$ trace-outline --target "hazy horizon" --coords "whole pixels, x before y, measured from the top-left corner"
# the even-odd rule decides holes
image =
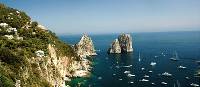
[[[200,31],[200,0],[123,0],[125,1],[117,0],[74,0],[76,1],[68,0],[61,0],[57,1],[53,0],[31,0],[27,1],[23,0],[1,0],[0,2],[10,7],[14,8],[19,9],[27,13],[32,19],[32,20],[37,21],[41,24],[45,26],[49,29],[58,34],[81,34],[85,33],[92,34],[97,34],[120,33],[124,33],[145,32],[160,32],[183,31]]]

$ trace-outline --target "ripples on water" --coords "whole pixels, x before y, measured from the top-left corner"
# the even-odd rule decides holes
[[[95,45],[96,49],[101,49],[98,51],[98,55],[94,57],[94,64],[92,72],[93,75],[88,79],[84,81],[84,86],[89,87],[87,86],[96,87],[174,87],[174,83],[178,87],[176,83],[180,83],[180,87],[190,87],[190,83],[195,83],[200,84],[200,78],[194,77],[195,72],[198,68],[198,64],[194,62],[200,59],[200,32],[170,32],[166,33],[140,33],[132,34],[133,40],[134,52],[126,54],[113,54],[107,55],[107,49],[109,45],[118,35],[93,35],[91,36]],[[74,44],[79,40],[80,36],[65,36],[60,38],[69,43]],[[180,60],[178,61],[173,61],[169,59],[174,56],[174,51],[176,51]],[[161,76],[163,72],[168,72],[173,75],[171,77]],[[177,67],[181,65],[188,68],[185,69],[178,69]],[[138,61],[139,52],[141,56],[141,62]],[[156,62],[155,66],[150,65],[151,62]],[[146,82],[139,81],[143,79],[150,80]],[[166,82],[167,85],[160,84]],[[79,83],[77,81],[73,84]],[[83,81],[79,79],[79,82]]]

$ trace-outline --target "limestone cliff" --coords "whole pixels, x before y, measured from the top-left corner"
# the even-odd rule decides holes
[[[80,58],[71,46],[59,40],[57,36],[52,32],[40,24],[36,22],[31,21],[30,17],[26,15],[26,13],[6,6],[0,3],[0,87],[30,87],[65,87],[65,81],[70,81],[70,77],[82,77],[88,75],[91,68],[89,59]],[[84,52],[88,55],[95,55],[94,48],[90,48],[92,45],[91,38],[84,36],[78,45],[78,46],[82,46],[89,43],[88,47],[83,47],[84,49],[91,49]]]
[[[74,48],[76,52],[80,57],[84,57],[88,56],[97,55],[95,51],[95,50],[92,39],[88,36],[85,34],[81,37],[81,38],[79,42],[78,43],[74,45]]]
[[[116,39],[112,42],[111,47],[110,49],[109,47],[109,53],[121,53],[121,49],[118,39]]]
[[[132,44],[132,38],[130,34],[122,34],[118,36],[118,38],[122,52],[132,52],[133,51]]]
[[[108,49],[108,53],[125,53],[132,52],[133,51],[132,44],[132,38],[130,34],[122,34],[118,36],[118,38],[113,41],[110,48]]]

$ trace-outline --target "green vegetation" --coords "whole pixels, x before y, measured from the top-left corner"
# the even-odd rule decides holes
[[[36,57],[35,51],[41,50],[45,52],[45,56],[49,56],[47,47],[49,43],[50,44],[55,45],[56,51],[58,56],[66,56],[75,58],[70,60],[78,59],[78,58],[71,46],[59,40],[57,36],[53,33],[51,31],[42,29],[39,27],[37,22],[31,22],[31,20],[29,16],[28,16],[23,12],[6,6],[2,4],[0,4],[0,23],[5,23],[9,25],[5,27],[0,26],[0,87],[13,87],[16,81],[16,80],[20,79],[21,81],[21,86],[32,87],[50,87],[51,85],[44,79],[40,76],[40,74],[37,69],[36,69],[38,65],[29,61],[32,57]],[[16,28],[17,30],[17,35],[16,32],[7,32],[8,27],[9,28]],[[15,38],[9,39],[4,35],[11,35]],[[28,77],[26,78],[22,75],[27,72],[28,72]],[[18,37],[23,37],[23,40],[15,39]]]

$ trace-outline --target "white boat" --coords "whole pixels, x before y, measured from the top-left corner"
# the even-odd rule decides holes
[[[126,72],[126,74],[131,72],[129,71],[124,71],[125,74]]]
[[[174,61],[178,61],[179,59],[177,52],[175,50],[175,57],[170,58],[170,60]]]
[[[165,82],[161,82],[161,84],[166,85],[168,84]]]
[[[117,74],[112,74],[115,76]]]
[[[171,76],[173,75],[167,72],[165,72],[161,74],[164,76]]]
[[[141,70],[144,70],[146,68],[141,68]]]
[[[123,79],[118,79],[121,81]]]
[[[132,66],[133,65],[127,65],[129,66],[124,66],[122,67],[127,67],[128,68]]]
[[[157,85],[155,83],[151,83],[153,85]]]
[[[199,85],[194,83],[189,84],[194,87],[199,87]]]
[[[131,74],[126,75],[129,77],[135,77],[135,75]]]
[[[185,77],[187,79],[191,79],[189,77]]]
[[[138,61],[140,62],[141,61],[140,52],[139,53],[139,57]]]
[[[132,84],[135,82],[130,82]]]
[[[149,73],[152,73],[154,71],[149,71]]]
[[[179,69],[186,69],[187,67],[182,66],[178,66]]]
[[[159,56],[154,56],[156,58]]]
[[[101,78],[103,77],[98,77],[99,80],[103,79]]]
[[[145,78],[149,78],[149,76],[148,75],[144,75]]]
[[[151,62],[150,64],[151,66],[155,66],[156,64],[156,62]]]
[[[144,79],[138,81],[147,82],[150,80]]]

